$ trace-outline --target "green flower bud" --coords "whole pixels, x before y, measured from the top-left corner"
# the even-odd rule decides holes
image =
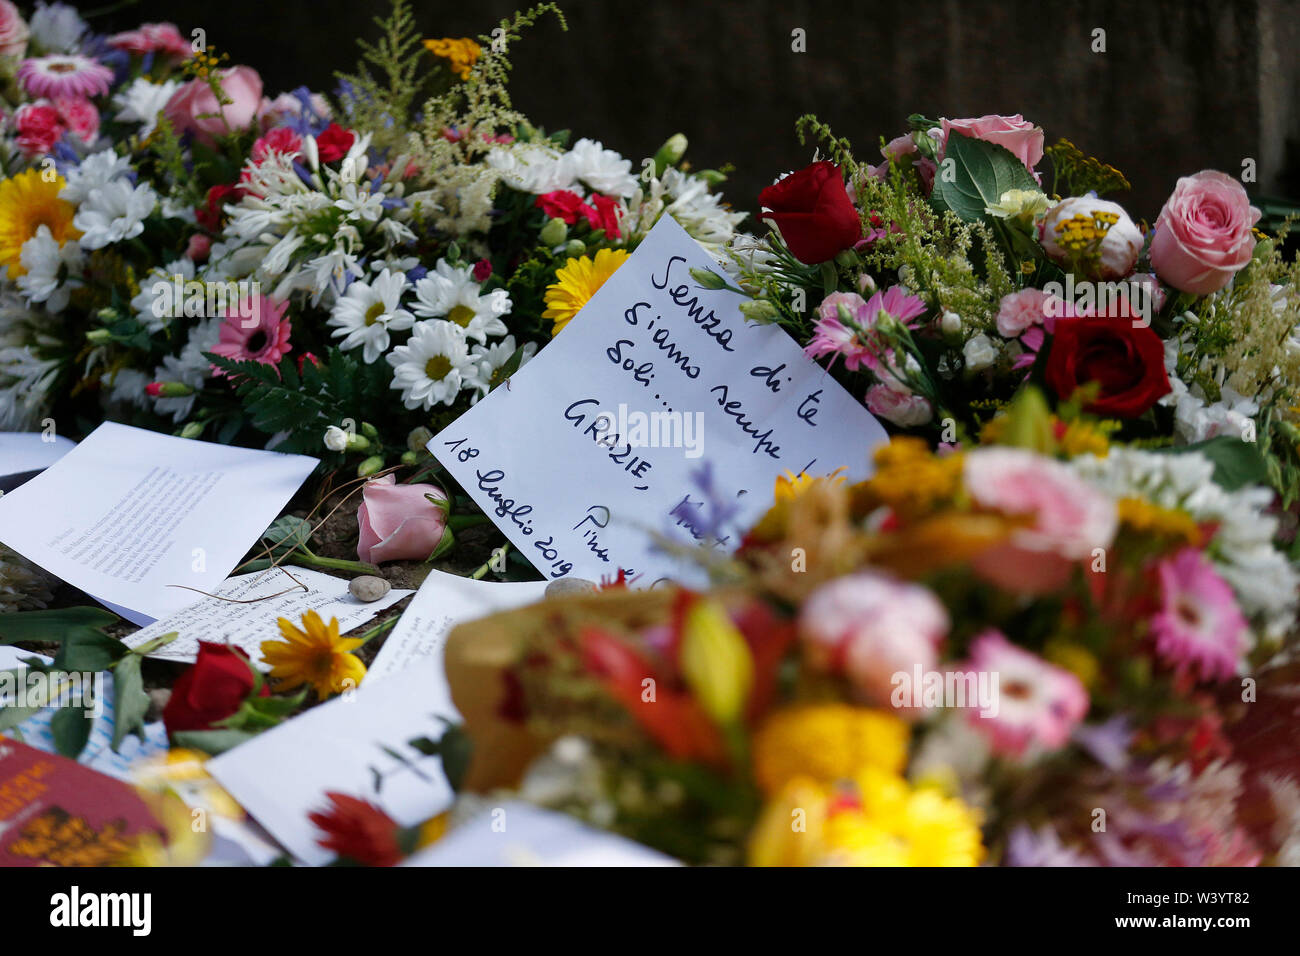
[[[708,186],[712,187],[716,187],[728,181],[727,175],[717,170],[711,169],[707,169],[696,172],[695,176],[705,181]]]
[[[385,463],[383,457],[379,455],[375,455],[363,460],[358,466],[356,471],[357,477],[366,477],[375,473],[383,469]]]
[[[581,240],[575,239],[571,239],[565,246],[565,254],[570,257],[574,258],[583,256],[586,252],[586,246]]]
[[[727,284],[725,279],[709,269],[693,268],[689,268],[689,273],[699,285],[707,289],[718,290],[725,288]]]
[[[557,217],[549,220],[542,228],[539,237],[542,244],[548,247],[555,247],[565,243],[568,235],[568,227],[564,220]]]
[[[688,146],[688,140],[683,134],[677,133],[670,137],[660,148],[656,153],[654,157],[655,168],[657,176],[662,174],[666,167],[675,165],[680,161]]]
[[[754,299],[740,303],[740,310],[746,319],[761,324],[769,324],[776,321],[780,318],[780,314],[776,307],[769,301],[765,299]]]
[[[107,344],[112,341],[112,333],[107,329],[97,328],[88,331],[86,334],[86,339],[89,344],[97,346]]]
[[[413,466],[418,463],[420,457],[418,453],[413,451],[407,451],[402,453],[400,460],[403,465],[409,466]]]
[[[426,450],[428,442],[432,440],[433,434],[429,428],[422,426],[418,426],[410,431],[406,439],[406,446],[412,453],[421,454]]]
[[[364,422],[360,426],[362,434],[371,439],[379,439],[379,434],[378,429],[370,423]]]
[[[204,430],[204,425],[199,422],[189,422],[180,430],[180,437],[188,439],[196,439],[201,436]]]
[[[460,248],[457,242],[453,241],[448,246],[445,257],[450,262],[455,262],[459,260],[460,256]]]

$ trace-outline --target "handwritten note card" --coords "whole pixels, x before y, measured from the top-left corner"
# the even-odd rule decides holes
[[[871,448],[887,440],[883,427],[778,326],[747,323],[739,310],[740,294],[700,288],[688,270],[714,263],[675,221],[665,215],[636,250],[540,355],[433,439],[428,447],[521,551],[548,579],[574,575],[595,580],[623,569],[648,581],[684,570],[652,548],[647,530],[679,532],[702,538],[702,495],[693,477],[707,462],[715,487],[736,498],[738,523],[750,523],[771,505],[773,482],[782,472],[828,474],[843,465],[852,479],[869,475]]]
[[[81,443],[39,475],[0,499],[0,542],[141,626],[192,604],[196,595],[173,584],[210,591],[221,582],[277,515],[318,463],[312,458],[183,439],[114,423],[103,423]]]
[[[347,579],[290,565],[286,572],[276,568],[232,577],[211,592],[221,597],[205,597],[181,611],[125,637],[124,642],[133,648],[175,630],[179,636],[150,656],[190,662],[196,660],[200,641],[237,645],[261,668],[260,643],[279,637],[277,621],[282,617],[296,623],[307,610],[315,610],[325,622],[338,618],[341,633],[347,633],[413,592],[394,588],[377,602],[365,603],[350,595]]]

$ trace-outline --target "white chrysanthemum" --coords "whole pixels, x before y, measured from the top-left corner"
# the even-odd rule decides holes
[[[179,356],[165,356],[162,365],[155,370],[153,380],[160,382],[178,382],[189,386],[197,391],[211,375],[211,362],[202,354],[210,351],[219,339],[221,319],[213,317],[205,320],[195,327]],[[162,415],[171,414],[175,423],[180,423],[189,415],[195,401],[196,395],[175,397],[160,397],[154,400],[154,410]]]
[[[390,332],[410,329],[415,321],[412,314],[401,307],[401,297],[407,283],[403,274],[392,274],[386,269],[369,283],[361,280],[354,281],[332,310],[328,324],[334,328],[333,337],[343,339],[340,344],[343,349],[363,348],[363,360],[368,364],[375,362],[389,349]]]
[[[423,318],[445,318],[464,329],[466,336],[480,343],[486,343],[488,336],[504,335],[509,330],[500,317],[509,313],[512,304],[508,294],[503,288],[484,295],[480,293],[481,286],[473,279],[471,268],[453,266],[440,259],[433,270],[415,283],[417,302],[411,307],[414,313]]]
[[[117,110],[115,120],[142,124],[138,132],[141,137],[148,137],[156,127],[158,115],[172,96],[181,85],[180,81],[169,79],[157,84],[143,78],[137,78],[114,95],[112,101]]]
[[[488,394],[502,379],[500,372],[518,349],[513,335],[507,335],[505,338],[489,346],[481,345],[474,345],[471,350],[471,355],[478,367],[478,377],[477,392],[470,401],[475,404],[478,399]],[[529,342],[524,345],[517,368],[521,368],[537,353],[537,343]]]
[[[54,579],[0,543],[0,613],[39,609],[45,608],[53,597],[52,590]]]
[[[60,198],[75,204],[80,204],[112,182],[116,181],[126,175],[130,170],[130,163],[128,157],[120,156],[111,148],[87,156],[80,164],[68,171],[64,188],[60,192]]]
[[[136,369],[123,367],[106,373],[103,381],[108,387],[106,399],[110,405],[129,405],[146,409],[153,407],[154,399],[144,390],[153,379],[143,371]]]
[[[730,211],[723,202],[720,194],[710,192],[707,182],[699,177],[687,174],[669,166],[664,172],[662,182],[667,202],[664,211],[672,216],[690,235],[707,248],[716,249],[731,241],[737,227],[745,219],[745,214]]]
[[[185,256],[160,268],[153,267],[140,283],[140,290],[130,303],[136,318],[151,334],[158,334],[175,318],[183,314],[184,300],[184,283],[195,278],[196,271],[194,262]],[[176,276],[181,277],[182,301],[174,302]],[[168,289],[155,291],[161,282]]]
[[[487,162],[507,185],[516,190],[527,193],[540,194],[572,188],[574,181],[571,165],[563,162],[564,156],[555,150],[540,144],[516,144],[506,147],[495,148],[488,154]]]
[[[585,138],[579,140],[564,157],[562,161],[572,178],[583,182],[593,190],[609,196],[629,197],[637,190],[637,181],[632,172],[632,163],[615,151],[604,148],[600,142]]]
[[[393,380],[390,387],[401,391],[403,403],[409,409],[430,409],[437,404],[452,405],[463,388],[479,389],[479,367],[470,355],[464,330],[447,320],[434,319],[421,321],[414,326],[410,340],[404,345],[394,348],[387,360],[394,370]]]
[[[47,411],[60,368],[58,360],[39,357],[30,344],[0,346],[0,431],[33,431]]]
[[[1263,618],[1267,635],[1280,637],[1295,620],[1300,573],[1273,545],[1278,519],[1264,511],[1272,504],[1273,492],[1262,486],[1248,486],[1229,492],[1213,481],[1214,464],[1199,452],[1160,453],[1114,445],[1105,458],[1087,455],[1075,459],[1071,465],[1087,482],[1117,498],[1132,496],[1144,498],[1165,508],[1183,510],[1199,522],[1212,522],[1218,526],[1211,556],[1218,571],[1233,588],[1245,614]]]
[[[143,183],[133,187],[128,180],[117,179],[91,193],[83,202],[74,217],[73,225],[83,233],[79,241],[83,249],[95,250],[139,235],[143,230],[143,220],[152,213],[157,204],[157,197],[151,186]]]
[[[39,1],[28,23],[32,38],[45,52],[69,54],[79,50],[79,41],[89,28],[73,6],[62,3],[47,4]]]
[[[48,226],[41,224],[35,235],[23,244],[20,255],[21,262],[26,272],[15,280],[18,287],[31,302],[43,302],[50,313],[58,313],[66,307],[72,288],[81,281],[71,277],[83,255],[77,243],[67,242],[61,245],[51,234]],[[68,274],[60,275],[66,266]]]
[[[1250,441],[1254,428],[1253,418],[1259,411],[1259,405],[1254,399],[1241,395],[1226,384],[1221,387],[1220,401],[1209,403],[1201,386],[1194,382],[1189,386],[1178,374],[1179,359],[1185,350],[1177,338],[1165,341],[1165,365],[1171,388],[1170,393],[1159,399],[1159,404],[1174,408],[1176,434],[1184,443],[1191,444],[1224,434]]]

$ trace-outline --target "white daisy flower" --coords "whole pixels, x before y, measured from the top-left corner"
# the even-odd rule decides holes
[[[480,285],[473,279],[470,267],[449,265],[445,260],[439,260],[434,271],[417,281],[415,287],[417,302],[411,307],[415,314],[424,318],[445,318],[464,329],[466,336],[480,343],[486,343],[487,337],[507,334],[507,327],[500,317],[509,313],[512,303],[507,292],[503,288],[484,295],[480,294]]]
[[[516,341],[512,334],[490,346],[480,345],[473,345],[471,355],[478,367],[478,391],[470,401],[475,404],[478,399],[486,395],[504,379],[500,372],[517,350]],[[523,348],[517,369],[522,367],[537,353],[537,343],[529,342]]]
[[[579,140],[564,157],[562,162],[574,179],[580,180],[594,190],[609,196],[629,197],[637,190],[637,181],[632,172],[632,163],[613,150],[605,149],[600,142],[585,138]]]
[[[82,259],[82,252],[76,242],[66,242],[61,246],[52,236],[48,227],[43,224],[38,227],[36,235],[23,244],[20,254],[21,263],[26,272],[15,280],[18,287],[32,302],[43,302],[50,313],[58,313],[67,305],[72,288],[81,282],[70,277]],[[69,274],[61,280],[60,273],[66,265]]]
[[[479,366],[470,355],[465,334],[460,327],[451,322],[437,319],[422,321],[415,325],[409,342],[393,349],[387,360],[395,371],[390,388],[401,390],[404,405],[409,409],[430,409],[437,404],[452,405],[463,388],[480,389]]]
[[[151,214],[157,204],[157,196],[147,183],[133,187],[129,181],[119,179],[109,183],[88,196],[74,215],[73,225],[83,233],[80,242],[83,249],[95,250],[139,235],[143,230],[143,220]]]
[[[181,85],[181,81],[169,79],[157,84],[143,78],[137,78],[114,95],[112,101],[117,110],[114,118],[121,122],[141,123],[139,135],[146,138],[155,130],[158,115],[171,97]]]
[[[363,346],[363,359],[368,364],[375,362],[388,349],[390,342],[389,332],[410,329],[414,323],[413,315],[401,307],[401,297],[406,285],[405,275],[391,273],[386,269],[368,283],[359,279],[351,284],[343,298],[334,306],[328,324],[334,328],[333,337],[342,339],[341,346],[345,350]]]
[[[60,198],[75,204],[80,204],[112,182],[124,176],[130,169],[130,163],[128,157],[120,156],[111,148],[87,156],[79,165],[68,172],[65,186],[60,192]]]

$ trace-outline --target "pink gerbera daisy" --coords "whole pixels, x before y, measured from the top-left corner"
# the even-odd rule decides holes
[[[1233,590],[1198,549],[1186,548],[1156,566],[1161,592],[1161,609],[1150,619],[1157,655],[1177,668],[1179,675],[1194,671],[1204,680],[1227,679],[1235,673],[1240,656],[1247,648],[1247,623],[1238,607]]]
[[[277,365],[282,357],[290,351],[291,321],[285,314],[288,304],[265,296],[239,302],[238,308],[226,315],[220,329],[218,343],[211,348],[211,352],[234,360],[258,362],[264,364]],[[214,373],[219,376],[225,373],[214,368]]]
[[[94,96],[107,94],[114,74],[109,68],[90,58],[73,54],[56,54],[42,57],[26,59],[18,69],[17,77],[24,89],[33,96],[55,98],[65,97],[87,99]]]
[[[996,676],[996,714],[973,708],[968,714],[971,725],[987,737],[993,751],[1018,757],[1031,747],[1053,750],[1063,747],[1089,709],[1089,694],[1076,676],[1013,644],[997,630],[988,630],[972,642],[967,672],[984,673]]]
[[[866,302],[858,294],[837,292],[828,295],[818,308],[818,318],[813,337],[804,350],[812,359],[828,355],[842,356],[848,371],[857,371],[862,365],[876,371],[885,350],[885,344],[876,330],[887,315],[910,329],[915,324],[910,321],[926,311],[924,300],[906,293],[898,285],[886,290],[877,292]]]

